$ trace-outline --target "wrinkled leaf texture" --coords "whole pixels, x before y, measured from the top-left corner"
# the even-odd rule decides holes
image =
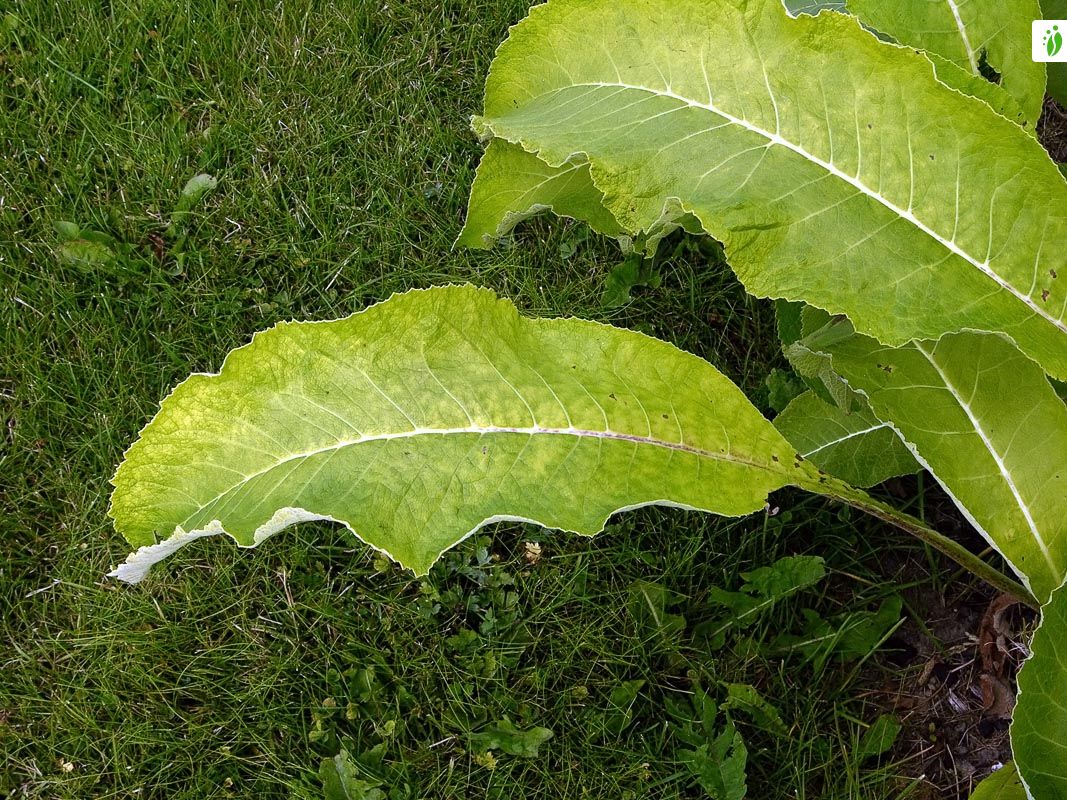
[[[141,580],[151,565],[197,537],[227,533],[241,546],[252,546],[296,522],[325,518],[345,524],[366,542],[422,575],[444,551],[489,521],[518,520],[593,535],[615,511],[656,503],[738,516],[760,509],[770,491],[792,483],[818,492],[829,479],[804,460],[729,380],[704,360],[642,334],[576,319],[540,320],[521,317],[515,307],[486,290],[455,286],[403,293],[342,321],[280,324],[229,355],[218,375],[193,375],[173,391],[127,453],[116,474],[110,512],[118,529],[139,550],[112,574],[129,581]]]
[[[912,50],[880,41],[851,17],[831,12],[791,18],[778,0],[569,0],[552,0],[534,8],[500,48],[487,80],[484,112],[474,126],[490,143],[472,190],[470,218],[460,243],[483,247],[540,202],[534,190],[513,207],[500,202],[510,178],[493,163],[522,149],[552,169],[588,179],[566,213],[579,219],[610,218],[629,235],[654,239],[695,215],[703,229],[724,243],[731,266],[752,294],[805,301],[851,318],[859,330],[892,345],[967,328],[1004,332],[1054,376],[1067,377],[1067,280],[1061,243],[1067,240],[1067,183],[1034,138],[978,100],[939,83],[929,60]]]

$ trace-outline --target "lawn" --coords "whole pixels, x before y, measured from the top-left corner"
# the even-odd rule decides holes
[[[249,552],[212,539],[189,547],[134,588],[103,577],[129,550],[107,520],[108,480],[129,443],[172,386],[190,372],[217,370],[226,352],[278,320],[336,318],[408,288],[467,281],[491,287],[533,315],[587,317],[654,333],[711,360],[768,412],[767,374],[781,366],[772,307],[745,296],[712,245],[670,240],[657,266],[663,282],[615,310],[601,303],[605,277],[621,258],[615,245],[544,220],[523,226],[514,245],[482,253],[452,250],[481,147],[468,129],[494,48],[527,10],[526,2],[241,2],[170,0],[86,4],[26,1],[0,14],[0,668],[0,798],[323,797],[319,763],[345,748],[390,798],[701,798],[684,755],[701,736],[696,687],[723,698],[728,684],[752,684],[778,708],[786,735],[752,712],[735,715],[747,743],[750,798],[864,798],[940,796],[923,774],[967,789],[972,773],[937,766],[965,759],[945,744],[936,713],[904,713],[897,702],[944,634],[929,630],[938,613],[973,615],[989,597],[981,587],[949,582],[950,567],[900,535],[824,502],[783,491],[765,513],[734,522],[667,509],[616,516],[605,535],[588,541],[514,524],[491,527],[445,558],[424,581],[376,558],[341,529],[305,524]],[[715,614],[709,591],[739,588],[743,574],[789,554],[824,555],[828,578],[773,607],[716,648],[698,633]],[[899,594],[904,610],[856,653],[781,644],[781,633],[803,637],[806,608],[841,637]],[[532,758],[488,748],[478,735],[504,721],[554,732]],[[217,177],[218,186],[169,232],[184,183],[199,172]],[[906,718],[895,748],[879,756],[862,736],[882,713]],[[917,513],[943,513],[943,501],[919,483],[900,481],[896,501]],[[88,254],[64,241],[74,227],[100,244]],[[994,758],[1003,726],[987,730]]]

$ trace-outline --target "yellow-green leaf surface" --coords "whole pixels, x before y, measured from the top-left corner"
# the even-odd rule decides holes
[[[195,537],[226,533],[247,547],[296,522],[325,518],[347,525],[359,538],[420,574],[426,572],[442,552],[488,522],[517,519],[591,535],[617,510],[658,503],[740,516],[762,508],[768,492],[791,483],[818,489],[823,479],[725,377],[705,361],[645,335],[587,321],[529,319],[489,291],[463,286],[408,292],[337,322],[281,323],[228,355],[219,375],[193,375],[174,390],[128,452],[115,477],[111,513],[118,530],[139,550],[112,574],[129,581],[141,580],[150,566]]]
[[[783,353],[791,365],[818,397],[836,406],[847,414],[865,401],[857,401],[856,393],[833,368],[832,360],[827,351],[838,339],[854,335],[854,329],[849,325],[830,324],[833,317],[820,309],[804,305],[799,312],[799,337],[788,342],[783,338]]]
[[[456,244],[477,249],[488,249],[499,239],[509,234],[521,222],[542,212],[550,212],[587,223],[594,231],[617,237],[627,250],[632,246],[648,254],[654,254],[657,242],[680,227],[696,235],[704,232],[698,220],[675,203],[669,203],[657,221],[641,233],[641,241],[636,244],[605,206],[603,195],[593,182],[588,165],[580,154],[571,162],[552,167],[518,145],[494,137],[489,143],[477,169],[471,192],[466,220]]]
[[[542,211],[550,211],[560,216],[579,217],[598,233],[615,236],[622,234],[622,229],[602,204],[602,197],[590,179],[588,165],[580,162],[551,167],[520,147],[501,140],[494,140],[489,145],[478,168],[474,190],[480,198],[479,206],[470,208],[462,234],[457,244],[479,248],[508,233],[519,222]]]
[[[926,465],[987,540],[1005,556],[1039,599],[1044,601],[1067,573],[1067,409],[1039,367],[999,335],[967,332],[895,348],[886,347],[866,336],[835,337],[835,343],[823,349],[831,356],[834,370],[867,398],[876,417],[892,423],[922,464]]]
[[[860,330],[890,345],[967,328],[1005,332],[1053,375],[1067,378],[1067,183],[1035,139],[980,101],[939,83],[928,59],[911,49],[881,42],[852,17],[832,12],[791,18],[779,0],[554,0],[535,7],[500,48],[487,80],[484,115],[474,121],[480,134],[519,144],[552,168],[584,161],[610,215],[631,235],[652,229],[665,217],[692,211],[704,229],[724,243],[731,266],[753,294],[802,300],[851,318]]]
[[[801,454],[820,469],[854,486],[869,487],[896,476],[918,472],[920,467],[892,427],[879,419],[866,407],[860,406],[847,413],[838,406],[825,402],[809,390],[796,398],[774,419],[774,425]]]
[[[933,64],[937,78],[943,83],[964,93],[981,99],[1002,115],[1033,131],[1038,118],[1027,115],[1014,96],[999,84],[992,82],[973,70],[968,59],[958,63],[929,49],[925,49],[924,53]],[[805,14],[814,15],[825,9],[839,12],[854,11],[842,0],[784,0],[784,4],[791,15]],[[948,10],[945,0],[894,0],[889,4],[897,3],[930,5],[938,3]],[[922,48],[918,35],[898,39],[902,44]],[[1031,63],[1022,66],[1022,70],[1034,76],[1041,72],[1042,66]],[[872,0],[855,0],[850,4],[864,11],[873,4]],[[1017,20],[1013,20],[1010,27],[1015,36],[1022,30],[1024,36],[1029,37],[1029,27],[1023,31]],[[1039,89],[1032,79],[1029,96],[1032,115],[1033,109],[1033,91]],[[916,17],[930,16],[931,12],[927,9],[920,9]],[[1028,38],[1022,41],[1023,53],[1028,52]],[[871,15],[888,14],[880,9],[874,8]],[[1045,13],[1045,18],[1053,18],[1057,15]],[[993,14],[999,14],[1001,9],[995,9]],[[882,37],[887,37],[887,33],[879,32]],[[1040,97],[1036,105],[1040,111]],[[972,17],[975,12],[969,12],[967,16]],[[898,25],[898,34],[903,34]],[[1031,0],[1023,0],[1024,5]]]
[[[970,800],[1027,800],[1026,793],[1015,766],[1014,762],[1010,762],[981,781],[970,796]]]
[[[937,79],[945,85],[983,101],[998,113],[1026,129],[1032,135],[1036,129],[1036,120],[1030,119],[1014,97],[998,84],[993,83],[980,76],[976,76],[966,68],[930,52],[925,52],[926,57],[932,62]]]
[[[1016,766],[1030,800],[1056,800],[1067,796],[1067,589],[1061,587],[1054,592],[1050,601],[1042,609],[1041,624],[1031,643],[1032,656],[1024,665],[1018,676],[1018,700],[1011,729],[1012,747]]]
[[[1021,105],[1031,129],[1040,115],[1045,91],[1045,64],[1032,61],[1030,51],[1031,21],[1042,18],[1039,0],[847,0],[847,9],[874,28],[893,37],[896,41],[946,58],[978,77],[983,60],[1000,75],[1000,84]]]

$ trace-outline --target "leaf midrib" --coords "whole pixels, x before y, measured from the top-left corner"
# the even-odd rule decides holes
[[[722,451],[713,451],[680,442],[672,442],[645,435],[631,434],[608,430],[598,430],[575,428],[550,428],[538,426],[517,427],[505,426],[465,426],[449,428],[417,428],[407,431],[377,434],[342,440],[326,446],[281,457],[269,466],[248,475],[202,504],[189,514],[179,525],[184,529],[195,516],[213,503],[239,489],[251,481],[268,473],[288,463],[352,446],[373,442],[415,438],[422,436],[442,436],[471,434],[486,435],[500,434],[537,436],[544,435],[560,435],[584,438],[630,442],[635,444],[657,447],[675,452],[683,452],[703,458],[727,462],[784,475],[788,474],[783,462],[765,464]]]
[[[936,360],[935,352],[929,352],[919,343],[915,343],[916,348],[926,359],[944,384],[947,390],[962,410],[988,452],[1009,489],[1030,530],[1031,534],[1053,575],[1059,575],[1059,571],[1051,556],[1049,549],[1033,517],[1029,507],[1023,498],[1007,465],[1002,454],[997,450],[988,434],[962,394]]]
[[[946,0],[950,8],[952,13],[969,61],[972,73],[976,76],[980,76],[979,66],[976,59],[966,31],[966,27],[962,19],[957,3],[952,0]]]
[[[807,458],[828,448],[833,447],[851,439],[886,428],[890,427],[887,423],[881,422],[879,424],[868,427],[861,430],[850,432],[841,437],[825,443],[807,452],[802,453],[803,457]]]
[[[711,112],[731,123],[767,139],[769,146],[780,145],[822,168],[834,176],[852,186],[864,195],[874,200],[900,218],[908,222],[952,253],[963,259],[1025,305],[1036,315],[1046,320],[1063,333],[1067,333],[1067,323],[1056,318],[1039,306],[1037,302],[990,268],[988,258],[980,261],[951,240],[945,238],[916,217],[910,209],[903,209],[855,176],[845,173],[833,163],[813,154],[800,145],[784,138],[779,132],[772,132],[739,117],[733,115],[710,102],[705,103],[672,91],[622,82],[597,81],[574,82],[546,93],[542,97],[576,88],[611,88],[644,92],[657,96],[673,99],[692,108]],[[768,81],[767,86],[770,98],[777,111],[777,105]]]

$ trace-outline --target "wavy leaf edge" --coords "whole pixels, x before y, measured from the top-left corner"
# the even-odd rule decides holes
[[[500,522],[514,522],[531,524],[550,530],[590,537],[600,534],[613,515],[650,506],[660,506],[725,516],[722,512],[661,498],[642,502],[619,506],[605,515],[597,530],[592,533],[549,525],[537,519],[511,514],[495,514],[487,517],[439,551],[426,567],[407,565],[385,548],[368,540],[346,520],[295,506],[279,507],[269,519],[255,530],[251,543],[244,543],[228,531],[220,520],[214,519],[204,526],[185,531],[179,524],[170,535],[154,543],[144,545],[131,552],[123,562],[106,574],[129,584],[139,583],[148,575],[150,568],[189,544],[202,538],[226,535],[241,549],[253,549],[277,533],[302,522],[323,521],[337,523],[346,529],[360,542],[421,577],[447,552],[488,525]],[[279,321],[270,327],[254,333],[248,342],[229,351],[217,372],[195,372],[177,384],[159,403],[156,411],[125,452],[109,483],[117,490],[121,485],[123,469],[129,455],[157,421],[167,401],[195,383],[223,376],[233,356],[254,346],[261,338],[273,336],[290,326],[309,326],[335,324],[361,316],[396,298],[449,290],[463,290],[492,297],[498,303],[508,306],[518,318],[531,323],[574,321],[587,325],[625,332],[629,335],[667,346],[685,357],[697,360],[718,373],[717,368],[708,361],[673,344],[636,330],[619,328],[610,324],[573,316],[551,317],[533,317],[523,314],[515,303],[491,290],[468,283],[452,283],[392,293],[388,298],[337,319]],[[811,491],[818,480],[829,481],[833,480],[810,465],[810,483],[783,481],[783,485],[805,486]],[[118,525],[113,491],[107,514]],[[766,426],[774,428],[769,419]]]

